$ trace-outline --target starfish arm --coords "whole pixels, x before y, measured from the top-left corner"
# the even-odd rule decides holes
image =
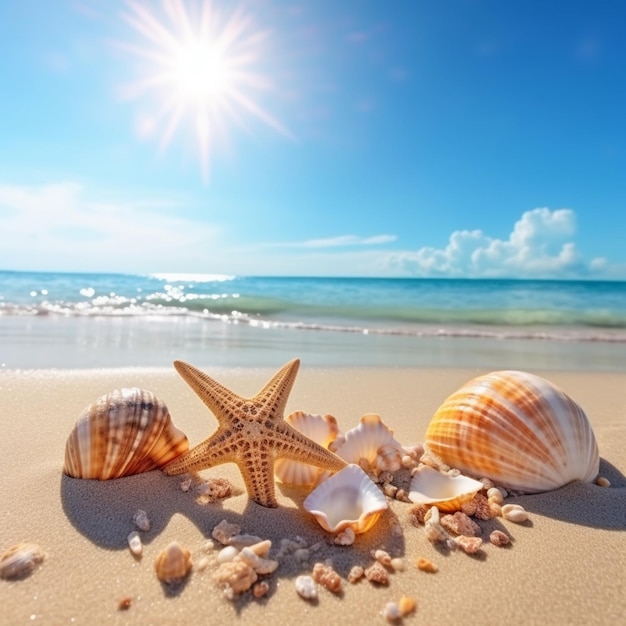
[[[259,392],[254,397],[252,401],[261,405],[265,413],[281,420],[292,388],[296,378],[300,364],[300,359],[294,359],[285,364]]]
[[[176,360],[173,365],[177,371],[203,402],[213,413],[221,424],[222,424],[230,413],[236,412],[239,407],[246,403],[247,400],[236,394],[198,369],[189,364],[182,361]]]
[[[275,495],[274,472],[274,456],[270,453],[266,453],[261,455],[257,455],[247,458],[238,464],[249,497],[263,507],[273,508],[279,507]]]
[[[166,465],[162,470],[168,475],[176,475],[188,472],[195,472],[229,462],[236,462],[236,450],[234,450],[231,442],[228,437],[229,433],[221,429],[210,437],[197,445],[182,456],[175,459]]]
[[[319,444],[308,438],[286,423],[281,423],[276,425],[277,432],[281,434],[276,447],[276,456],[279,458],[285,458],[304,463],[335,472],[344,468],[347,464],[345,461]]]

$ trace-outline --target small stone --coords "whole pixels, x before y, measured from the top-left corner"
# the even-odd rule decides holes
[[[145,532],[150,530],[150,522],[146,511],[142,510],[137,510],[133,517],[133,521],[136,526],[141,530]]]
[[[489,513],[490,513],[491,518],[501,517],[502,515],[502,510],[501,512],[502,505],[497,503],[497,502],[490,500],[488,500]]]
[[[402,616],[398,604],[395,602],[388,602],[385,606],[383,610],[383,615],[388,622],[392,623],[400,620]]]
[[[354,565],[351,569],[348,575],[348,581],[353,584],[357,582],[364,577],[365,573],[363,567],[359,565]]]
[[[603,487],[610,487],[611,483],[610,482],[606,477],[600,476],[596,479],[596,485]]]
[[[316,563],[313,569],[312,576],[314,581],[320,584],[333,593],[339,593],[342,589],[342,582],[340,576],[334,570],[332,567],[320,563]]]
[[[386,551],[381,549],[377,549],[372,551],[371,556],[384,566],[387,567],[391,567],[391,557]]]
[[[252,593],[255,598],[258,599],[265,596],[269,590],[269,583],[263,580],[255,583],[252,588]]]
[[[140,556],[143,551],[143,545],[140,537],[138,531],[133,531],[128,535],[127,540],[131,553],[136,556]]]
[[[226,598],[231,599],[251,588],[258,578],[257,574],[251,566],[244,561],[234,561],[223,563],[214,574],[213,578],[217,584],[221,587]]]
[[[483,494],[479,492],[474,497],[472,500],[475,504],[476,508],[474,513],[470,515],[472,515],[477,518],[484,521],[491,519],[492,515],[489,507],[489,503],[487,497]],[[468,513],[464,510],[469,516],[470,514]]]
[[[256,553],[254,547],[244,547],[237,556],[237,559],[245,562],[251,566],[257,574],[269,574],[274,572],[280,563],[278,561],[263,557]]]
[[[482,543],[482,539],[479,537],[467,536],[461,535],[453,538],[454,543],[467,554],[475,554],[481,549]]]
[[[293,559],[298,563],[305,563],[309,561],[310,555],[310,550],[306,548],[298,548],[293,554]]]
[[[392,570],[395,571],[404,571],[406,567],[406,563],[404,559],[400,557],[395,557],[397,558],[392,558],[390,564]]]
[[[238,549],[233,546],[226,546],[220,550],[217,556],[217,562],[220,564],[228,562],[232,562],[239,553]]]
[[[181,481],[180,486],[180,487],[183,492],[187,492],[190,490],[192,483],[192,478],[190,477]]]
[[[518,523],[522,523],[528,520],[528,516],[527,512],[521,505],[513,504],[509,504],[502,506],[502,516],[506,519],[513,522]]]
[[[235,547],[240,550],[244,547],[249,547],[262,542],[261,538],[257,536],[248,534],[239,534],[231,537],[228,544]]]
[[[317,589],[316,584],[312,577],[307,575],[299,575],[295,580],[295,588],[298,595],[304,599],[309,600],[313,600],[317,598]]]
[[[416,600],[413,597],[404,596],[399,599],[398,605],[401,617],[404,617],[414,612],[416,608],[417,604]]]
[[[501,491],[496,487],[491,487],[487,492],[487,497],[489,501],[495,502],[498,504],[502,504],[504,500],[504,497]]]
[[[425,557],[419,557],[416,562],[416,565],[419,570],[429,573],[434,573],[438,572],[438,566]]]
[[[492,544],[496,546],[505,546],[509,545],[511,541],[508,535],[502,531],[498,530],[493,530],[489,536],[489,539]]]
[[[365,569],[364,573],[367,580],[373,583],[380,585],[389,585],[389,574],[385,567],[376,561],[371,565]]]
[[[212,537],[224,545],[229,545],[231,538],[240,534],[241,528],[235,524],[230,524],[227,520],[223,520],[216,526],[215,526],[212,532]]]
[[[441,516],[440,523],[446,530],[457,535],[480,536],[482,531],[479,525],[467,515],[461,511],[457,511],[453,514],[448,514]]]
[[[132,603],[132,598],[129,596],[125,596],[119,600],[117,608],[121,611],[127,610],[131,607]]]

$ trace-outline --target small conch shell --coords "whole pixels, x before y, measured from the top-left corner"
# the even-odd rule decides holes
[[[163,582],[168,584],[178,582],[187,576],[192,566],[191,553],[189,549],[181,546],[176,541],[172,541],[165,549],[160,552],[155,561],[155,569],[158,579]]]
[[[188,450],[187,436],[174,426],[167,407],[149,391],[136,388],[123,388],[111,392],[99,398],[82,412],[66,442],[64,472],[71,477],[106,480],[139,473],[163,467],[170,461]]]
[[[359,425],[345,433],[345,440],[336,450],[336,454],[347,462],[354,464],[360,464],[364,458],[372,470],[378,471],[379,454],[390,459],[390,448],[398,451],[398,458],[401,463],[401,457],[404,452],[402,446],[393,436],[393,431],[386,426],[379,415],[372,413],[361,416]],[[381,463],[385,463],[384,458]]]
[[[356,534],[363,533],[370,529],[378,520],[383,511],[388,508],[386,497],[369,477],[358,465],[350,464],[327,479],[314,489],[304,501],[303,507],[316,518],[319,524],[327,531],[333,533],[338,533],[348,528],[352,528]]]
[[[472,497],[483,488],[483,483],[468,477],[461,475],[454,476],[446,474],[428,466],[424,465],[416,470],[411,480],[409,490],[409,500],[417,504],[433,505],[443,512],[450,512],[461,510],[461,505]]]
[[[488,477],[498,486],[526,493],[536,493],[555,489],[575,480],[590,482],[597,477],[599,470],[599,456],[597,443],[588,419],[583,410],[573,399],[551,382],[533,374],[517,371],[499,371],[475,378],[467,383],[445,400],[431,420],[425,438],[425,446],[446,464],[478,478]]]
[[[324,416],[307,414],[301,411],[297,411],[287,416],[285,421],[305,436],[326,448],[334,441],[339,433],[339,429],[336,418],[331,415]],[[313,486],[328,477],[331,473],[314,466],[285,458],[279,458],[275,461],[274,472],[277,477],[282,483],[301,486]]]

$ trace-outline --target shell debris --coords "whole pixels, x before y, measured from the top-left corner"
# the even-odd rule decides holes
[[[429,573],[435,573],[439,571],[439,569],[437,565],[428,559],[424,557],[419,557],[416,562],[416,567],[421,571]]]
[[[489,538],[489,542],[496,546],[500,546],[500,547],[509,545],[511,543],[511,539],[507,534],[500,530],[495,530],[490,533]]]
[[[384,586],[389,584],[389,572],[382,564],[376,561],[364,570],[364,573],[367,580],[378,585],[382,585]]]
[[[353,565],[348,575],[348,581],[352,584],[354,584],[360,580],[365,576],[365,572],[363,567],[359,565]]]
[[[137,531],[132,531],[127,538],[127,542],[130,550],[133,555],[137,556],[141,556],[143,552],[143,546],[141,538]]]
[[[507,504],[502,507],[502,516],[509,521],[517,523],[525,523],[528,519],[528,514],[526,510],[520,505],[514,504]]]
[[[241,534],[241,528],[239,525],[230,523],[225,519],[214,527],[212,533],[212,537],[223,545],[229,545],[232,538]]]
[[[192,566],[191,554],[190,550],[182,546],[177,541],[172,541],[165,549],[160,552],[155,561],[155,570],[159,580],[167,584],[171,584],[179,582],[185,578],[191,570]]]
[[[254,583],[258,580],[258,576],[253,567],[241,560],[234,560],[224,563],[222,563],[213,575],[213,580],[221,587],[225,597],[232,600],[237,595],[239,595],[250,589]]]
[[[44,553],[38,545],[33,543],[19,543],[7,549],[0,557],[0,578],[10,580],[24,578],[32,574],[37,567],[42,563],[45,557]]]
[[[299,596],[306,600],[315,600],[317,597],[317,587],[313,578],[308,575],[301,575],[296,578],[294,583],[295,589]]]
[[[312,576],[313,580],[321,585],[333,593],[340,593],[343,587],[341,578],[331,566],[318,562],[313,566]]]

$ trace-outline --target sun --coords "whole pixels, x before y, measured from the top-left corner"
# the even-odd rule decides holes
[[[139,38],[137,43],[120,45],[124,50],[142,61],[141,76],[125,88],[124,93],[128,98],[148,100],[151,111],[144,115],[138,131],[148,137],[160,133],[160,150],[165,151],[182,123],[191,123],[196,140],[203,179],[208,182],[211,159],[216,144],[225,139],[232,123],[242,124],[245,117],[250,116],[286,136],[291,136],[288,130],[258,104],[259,93],[272,90],[272,83],[260,70],[264,45],[270,35],[255,28],[252,17],[240,9],[227,16],[218,14],[209,0],[194,3],[196,11],[192,14],[182,0],[163,0],[160,14],[154,12],[154,6],[131,0],[127,0],[127,10],[123,17]]]

